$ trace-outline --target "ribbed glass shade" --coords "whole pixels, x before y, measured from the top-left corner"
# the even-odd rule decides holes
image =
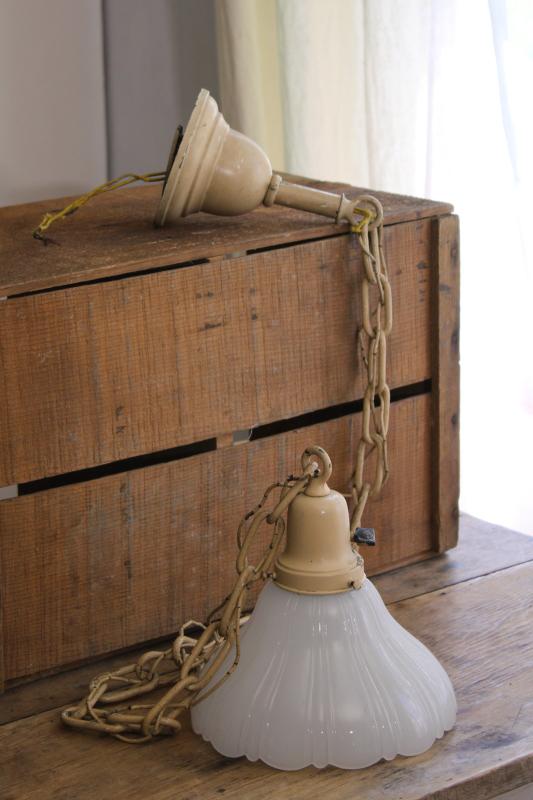
[[[192,708],[193,728],[225,756],[260,760],[282,770],[296,770],[312,764],[321,768],[329,764],[348,769],[367,767],[383,758],[392,759],[398,754],[409,756],[423,752],[455,724],[456,698],[447,674],[431,652],[393,619],[372,583],[367,579],[360,590],[330,595],[305,595],[287,591],[270,582],[262,591],[252,616],[242,631],[241,656],[237,669],[215,692]],[[231,656],[221,668],[218,679],[234,660]]]

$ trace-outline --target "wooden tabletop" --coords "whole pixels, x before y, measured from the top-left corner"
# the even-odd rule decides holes
[[[3,783],[2,800],[75,800],[195,800],[219,797],[261,800],[284,798],[334,800],[485,800],[533,781],[533,539],[468,517],[462,517],[459,547],[444,555],[373,579],[396,619],[433,650],[448,671],[456,689],[459,709],[456,727],[425,754],[410,758],[401,757],[363,770],[349,772],[330,767],[320,770],[311,768],[291,773],[278,772],[262,764],[223,758],[189,730],[146,746],[132,746],[106,738],[69,731],[59,723],[59,707],[82,695],[88,678],[117,664],[132,661],[132,654],[124,655],[9,690],[0,700],[0,779]]]

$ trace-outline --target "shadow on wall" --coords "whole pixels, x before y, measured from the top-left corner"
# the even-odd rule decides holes
[[[217,58],[213,0],[151,0],[150,4],[142,0],[104,0],[103,11],[108,147],[108,168],[110,177],[129,171],[157,171],[165,168],[168,151],[177,125],[186,122],[200,88],[209,88],[216,96],[218,92]]]

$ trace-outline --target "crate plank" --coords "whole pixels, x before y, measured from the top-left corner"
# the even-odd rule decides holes
[[[201,618],[225,596],[232,582],[236,525],[243,513],[255,504],[267,484],[298,469],[300,453],[308,444],[319,443],[331,453],[335,468],[333,486],[342,490],[347,486],[360,429],[360,415],[351,415],[302,429],[172,462],[7,500],[0,504],[0,593],[4,601],[4,659],[7,679],[22,677],[173,633],[182,619]],[[431,526],[431,394],[426,394],[392,404],[390,441],[391,477],[379,499],[367,507],[366,522],[377,527],[378,545],[364,551],[369,574],[430,555],[433,545]]]
[[[434,276],[434,309],[433,320],[434,328],[433,345],[435,421],[435,468],[434,472],[435,496],[435,532],[437,548],[442,551],[457,544],[459,511],[458,507],[459,489],[459,323],[459,221],[456,215],[448,215],[434,221],[434,236],[435,258],[439,266],[438,276]]]
[[[342,237],[179,269],[11,299],[0,304],[0,486],[34,480],[194,442],[362,397],[364,376],[356,345],[356,329],[360,322],[359,283],[361,272],[360,252],[349,237]],[[430,219],[386,228],[386,247],[397,311],[389,345],[390,385],[396,387],[431,378],[430,313],[430,278],[434,271]]]
[[[268,208],[262,207],[251,213],[232,218],[224,218],[206,214],[196,214],[181,221],[179,225],[157,230],[152,223],[161,190],[159,186],[145,186],[107,194],[85,207],[76,215],[56,224],[49,234],[59,244],[44,246],[30,237],[45,212],[63,207],[74,198],[61,198],[0,209],[0,296],[4,296],[174,264],[246,250],[336,235],[349,229],[347,225],[338,226],[331,220],[310,213],[279,207]],[[383,202],[386,224],[434,216],[452,211],[450,204],[380,192],[372,192]],[[317,182],[298,177],[298,182],[335,192],[344,192],[350,199],[370,191],[341,184]]]

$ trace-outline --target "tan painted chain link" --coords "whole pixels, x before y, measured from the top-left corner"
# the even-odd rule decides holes
[[[282,515],[293,498],[305,489],[311,477],[317,470],[316,464],[308,459],[302,477],[291,476],[283,483],[275,483],[269,486],[258,505],[242,519],[237,532],[238,555],[236,563],[237,576],[232,592],[209,616],[205,624],[191,620],[183,625],[171,647],[164,651],[149,651],[142,655],[136,663],[99,676],[90,683],[88,696],[76,706],[65,709],[62,713],[62,720],[70,727],[107,733],[123,741],[140,744],[158,735],[174,733],[182,727],[178,719],[182,712],[212,693],[236,669],[240,654],[240,628],[245,619],[242,614],[248,590],[256,581],[270,577],[283,539],[285,521]],[[273,532],[268,546],[257,566],[248,562],[248,551],[264,521],[273,526]],[[222,679],[206,688],[234,645],[236,650],[233,663]],[[131,700],[171,685],[154,704],[132,704]],[[274,509],[265,510],[265,504],[276,489],[281,491]]]
[[[77,705],[64,710],[61,717],[67,725],[80,729],[104,732],[126,742],[143,743],[158,735],[176,733],[181,727],[179,715],[212,693],[236,669],[240,656],[240,628],[247,618],[242,616],[248,590],[257,581],[269,578],[280,550],[285,529],[284,513],[295,496],[304,491],[318,468],[311,456],[320,454],[322,448],[311,448],[305,451],[302,461],[303,475],[270,485],[259,503],[243,517],[237,531],[236,579],[232,591],[219,606],[212,611],[204,624],[191,620],[182,625],[171,647],[163,651],[154,650],[144,653],[135,663],[97,677],[90,683],[88,695]],[[386,340],[392,325],[391,292],[383,250],[382,233],[383,211],[379,201],[369,196],[361,196],[356,203],[361,206],[363,219],[351,229],[359,236],[364,266],[362,289],[363,325],[357,336],[367,374],[367,384],[363,404],[363,430],[356,454],[351,494],[354,504],[351,519],[351,537],[359,526],[368,497],[377,495],[388,476],[387,444],[390,392],[386,382]],[[257,565],[249,564],[248,551],[264,522],[274,527],[268,546]],[[376,469],[372,483],[364,480],[365,458],[372,450],[377,450]],[[209,685],[233,647],[235,652],[232,664],[221,679]],[[152,692],[160,693],[160,697],[150,704],[130,702]],[[277,489],[280,495],[273,509],[267,511],[266,504]],[[376,307],[370,311],[370,291],[377,293]]]
[[[363,195],[357,199],[357,205],[370,207],[373,214],[372,222],[352,227],[359,239],[364,269],[361,289],[362,315],[363,324],[357,334],[361,356],[366,369],[367,377],[366,388],[363,400],[362,433],[356,451],[355,468],[352,477],[351,497],[353,501],[350,530],[353,537],[360,524],[368,498],[378,495],[389,474],[387,440],[390,409],[390,391],[386,378],[387,356],[387,339],[392,327],[392,296],[383,246],[383,209],[378,200],[371,196]],[[375,468],[372,481],[365,480],[365,460],[372,451],[376,451]],[[375,306],[371,309],[371,294],[376,296]]]

